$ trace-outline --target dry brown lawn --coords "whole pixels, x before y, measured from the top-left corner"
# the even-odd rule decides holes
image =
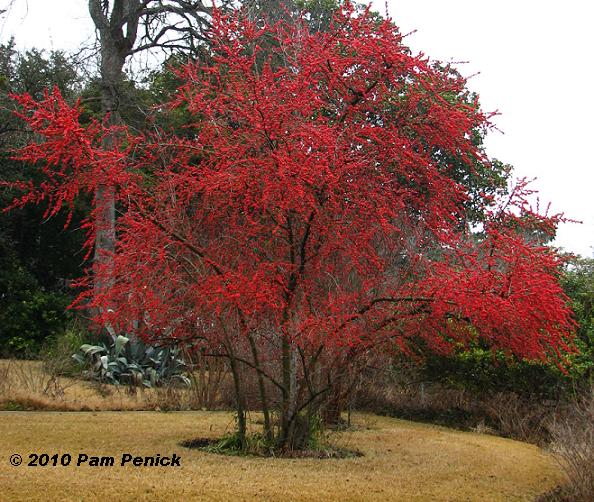
[[[163,389],[132,389],[126,386],[116,386],[60,376],[54,376],[44,370],[42,361],[0,359],[0,410],[14,410],[91,411],[131,411],[168,409],[168,405],[182,405],[186,402],[190,402],[193,396],[191,390],[176,389],[173,396]]]
[[[439,427],[368,415],[355,415],[356,430],[342,433],[334,439],[339,445],[359,449],[364,453],[364,457],[343,459],[283,459],[223,456],[180,447],[178,442],[193,437],[219,437],[233,427],[232,414],[224,412],[0,412],[0,501],[99,500],[168,500],[233,501],[237,500],[312,501],[500,501],[529,500],[559,483],[562,477],[553,460],[535,446],[492,436],[454,431]],[[138,455],[169,455],[174,452],[181,456],[181,467],[122,467],[117,464],[123,453]],[[29,454],[34,453],[70,453],[74,459],[69,467],[26,467]],[[75,466],[79,454],[116,457],[116,464],[112,467]],[[9,456],[17,452],[26,460],[20,467],[10,466]]]

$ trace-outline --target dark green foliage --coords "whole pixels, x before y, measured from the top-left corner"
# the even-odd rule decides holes
[[[119,110],[123,120],[131,129],[142,131],[150,128],[152,124],[147,123],[148,113],[151,108],[156,102],[151,89],[146,86],[139,85],[131,79],[125,79],[121,84],[121,96],[119,104]],[[85,123],[91,120],[103,121],[104,117],[104,113],[101,106],[101,82],[96,78],[87,82],[80,94],[81,103],[83,107],[83,112],[81,116],[81,121]]]
[[[56,335],[62,331],[70,315],[64,312],[70,301],[67,296],[58,292],[46,290],[26,268],[21,264],[11,248],[1,238],[0,233],[0,355],[6,356],[11,355],[24,356],[36,353],[40,348],[46,338]]]
[[[581,376],[582,381],[590,386],[594,383],[594,258],[575,258],[568,263],[562,278],[562,283],[565,293],[569,296],[577,325],[577,338],[576,342],[580,353],[573,358],[574,371]]]
[[[82,257],[80,253],[84,236],[81,232],[64,229],[66,214],[61,214],[41,224],[44,208],[40,206],[29,206],[22,209],[16,209],[9,213],[0,214],[0,352],[5,355],[34,355],[48,337],[55,336],[63,330],[71,316],[66,310],[72,299],[69,281],[81,274]],[[10,179],[10,163],[0,160],[0,179]],[[0,206],[7,205],[10,194],[6,191],[0,193]],[[76,224],[81,220],[80,211],[76,210],[72,222]]]
[[[147,93],[152,103],[169,103],[174,99],[178,88],[182,85],[182,79],[179,78],[177,72],[189,61],[187,56],[172,56],[165,61],[161,67],[150,73],[147,79]],[[167,132],[173,132],[181,137],[191,138],[195,136],[197,127],[195,123],[195,117],[187,110],[187,106],[184,105],[171,110],[167,110],[167,113],[155,113],[153,116],[156,122],[156,126]]]
[[[251,19],[265,19],[272,22],[301,18],[309,29],[315,32],[328,30],[335,14],[339,7],[345,3],[343,0],[247,0],[242,2],[242,13]],[[356,3],[357,9],[363,9],[365,5]]]
[[[82,80],[74,65],[63,51],[52,51],[46,56],[44,51],[33,49],[17,56],[16,68],[16,78],[12,86],[12,92],[22,93],[27,92],[37,99],[43,98],[44,92],[57,86],[66,98],[72,98],[80,93]]]
[[[86,212],[85,203],[81,202],[80,207],[74,208],[72,222],[68,230],[64,228],[67,218],[67,210],[50,219],[44,218],[46,207],[42,204],[0,213],[0,351],[3,355],[34,356],[48,337],[54,337],[63,331],[70,317],[65,311],[71,300],[69,284],[72,279],[81,275],[83,258],[80,253],[84,237],[83,233],[75,231]],[[19,54],[11,41],[0,46],[0,181],[35,180],[38,175],[36,170],[12,159],[14,149],[27,143],[30,134],[13,112],[15,105],[8,94],[27,92],[40,99],[46,88],[57,86],[66,98],[73,99],[80,91],[82,81],[74,66],[62,52],[45,53],[36,49]],[[17,194],[7,189],[0,189],[0,208],[6,208]]]
[[[503,392],[512,392],[523,396],[540,399],[555,399],[562,395],[572,392],[575,381],[573,373],[565,374],[555,365],[529,361],[519,361],[511,358],[501,353],[494,354],[487,349],[475,347],[468,350],[462,350],[451,356],[432,356],[428,357],[423,368],[424,377],[430,381],[438,381],[447,386],[466,389],[477,394]]]

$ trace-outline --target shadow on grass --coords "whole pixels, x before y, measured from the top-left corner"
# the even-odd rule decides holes
[[[248,439],[248,445],[247,450],[242,450],[238,444],[236,436],[231,435],[220,438],[194,438],[182,441],[180,445],[187,448],[196,449],[210,453],[235,456],[267,457],[272,458],[293,458],[336,459],[362,457],[365,454],[358,450],[337,447],[332,445],[327,445],[316,448],[295,450],[270,448],[260,442],[258,437]]]

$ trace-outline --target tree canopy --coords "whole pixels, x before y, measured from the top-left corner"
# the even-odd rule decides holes
[[[528,188],[521,182],[503,198],[498,191],[475,198],[483,220],[480,234],[467,226],[471,192],[459,175],[461,164],[467,173],[494,172],[475,135],[490,125],[461,76],[408,51],[396,26],[345,4],[324,32],[311,31],[304,23],[281,21],[272,24],[214,12],[209,33],[210,58],[185,65],[176,74],[182,83],[173,100],[161,107],[191,114],[190,135],[167,131],[139,134],[123,125],[104,122],[80,123],[81,107],[68,105],[57,89],[38,100],[26,94],[16,97],[23,117],[41,140],[22,148],[19,159],[40,166],[43,182],[12,184],[25,192],[15,205],[49,200],[49,214],[104,185],[112,186],[121,217],[116,222],[118,240],[108,265],[114,285],[97,291],[87,277],[77,304],[96,307],[96,321],[121,333],[133,333],[155,343],[187,342],[200,346],[208,355],[228,358],[235,378],[240,437],[245,441],[245,404],[239,367],[255,370],[265,413],[264,433],[280,447],[299,447],[336,380],[346,379],[359,358],[375,349],[409,352],[418,348],[439,352],[479,339],[492,347],[529,359],[557,358],[561,349],[570,349],[573,321],[557,276],[562,260],[538,240],[526,238],[533,231],[553,233],[557,219],[533,211],[527,202]],[[99,227],[93,216],[86,221],[89,252]],[[268,413],[271,406],[280,412],[276,431]]]

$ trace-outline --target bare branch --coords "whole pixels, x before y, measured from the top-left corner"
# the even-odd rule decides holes
[[[94,23],[96,27],[100,30],[105,30],[109,28],[109,21],[106,15],[103,10],[102,5],[102,0],[89,0],[89,12]]]

